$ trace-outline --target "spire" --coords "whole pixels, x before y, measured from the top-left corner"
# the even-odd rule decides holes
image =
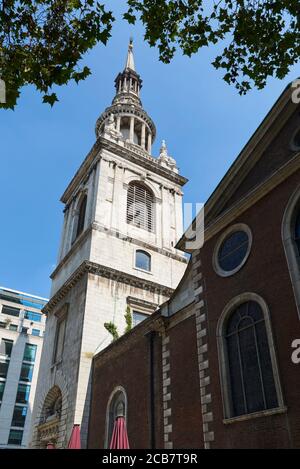
[[[139,146],[143,150],[145,155],[151,155],[151,150],[156,134],[155,124],[143,108],[140,96],[143,82],[140,76],[135,69],[133,50],[133,39],[130,38],[125,68],[122,72],[118,74],[115,80],[115,85],[116,93],[111,106],[107,108],[97,121],[96,130],[97,137],[102,136],[118,142],[123,140],[128,145],[133,144],[135,149]]]
[[[135,67],[133,51],[133,38],[130,38],[126,63],[125,70],[128,69],[135,71]]]
[[[119,73],[115,81],[116,95],[114,99],[113,104],[120,103],[134,103],[141,107],[142,105],[140,98],[140,93],[142,86],[142,80],[140,76],[136,73],[135,67],[133,51],[133,40],[134,39],[130,38],[126,62],[123,72]]]

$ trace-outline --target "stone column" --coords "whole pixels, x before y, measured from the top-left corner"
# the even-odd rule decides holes
[[[162,186],[161,188],[162,210],[161,212],[162,216],[162,224],[161,231],[162,247],[165,248],[169,249],[170,247],[170,229],[171,223],[170,210],[169,191],[166,187]]]
[[[126,218],[126,212],[124,213],[126,209],[126,201],[124,205],[124,191],[125,193],[123,186],[123,182],[124,170],[121,166],[116,166],[115,169],[114,185],[113,198],[110,227],[117,231],[122,231],[124,221]]]
[[[144,150],[146,147],[146,126],[143,122],[142,126],[141,141],[141,145]]]
[[[130,119],[130,132],[129,139],[132,144],[134,141],[134,122],[135,120],[133,115]]]
[[[116,130],[120,132],[121,124],[121,116],[117,116],[116,125]]]
[[[65,251],[66,239],[68,234],[67,229],[69,223],[70,217],[70,208],[66,209],[66,210],[64,214],[64,220],[62,234],[61,241],[58,258],[58,263],[61,261],[64,256]]]
[[[183,233],[183,217],[182,196],[179,190],[177,193],[175,190],[174,200],[175,198],[175,219],[176,235],[176,239],[180,239]]]
[[[152,146],[152,135],[149,131],[148,138],[148,145],[147,150],[149,154],[151,154]]]

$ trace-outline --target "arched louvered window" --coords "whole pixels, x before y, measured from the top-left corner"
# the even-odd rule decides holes
[[[230,315],[224,329],[224,336],[227,359],[227,384],[229,387],[230,413],[230,417],[234,417],[275,408],[279,407],[276,386],[274,378],[272,362],[264,314],[260,305],[254,301],[248,301],[238,306]]]
[[[150,232],[155,232],[154,206],[154,197],[152,192],[144,185],[138,182],[133,182],[129,184],[127,199],[127,223],[146,230]]]
[[[84,195],[84,196],[81,201],[79,209],[78,218],[77,229],[76,234],[76,238],[83,232],[85,224],[86,211],[87,203],[87,195]]]
[[[295,232],[295,240],[297,247],[299,255],[300,257],[300,209],[299,209],[296,217]]]

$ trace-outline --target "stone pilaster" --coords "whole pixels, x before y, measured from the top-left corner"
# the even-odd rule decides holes
[[[211,444],[214,440],[213,422],[214,418],[211,406],[212,398],[210,390],[210,372],[208,354],[208,349],[207,314],[203,297],[203,280],[201,270],[201,262],[199,252],[195,252],[193,255],[193,279],[194,283],[195,305],[196,333],[197,339],[198,359],[201,405],[203,425],[204,449],[210,449]]]
[[[170,365],[170,354],[169,345],[170,337],[165,334],[162,338],[162,360],[163,384],[162,388],[163,394],[163,414],[164,422],[163,426],[164,430],[164,449],[173,449],[172,434],[172,426],[171,419],[172,415],[171,402],[171,388]]]

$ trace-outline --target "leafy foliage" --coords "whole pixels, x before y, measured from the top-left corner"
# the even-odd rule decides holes
[[[113,322],[109,322],[104,324],[105,329],[112,335],[113,341],[115,341],[119,338],[119,334],[116,326]]]
[[[98,42],[105,44],[109,38],[113,20],[111,12],[106,12],[105,7],[95,0],[0,0],[0,77],[5,81],[7,93],[6,99],[7,103],[2,107],[14,108],[20,93],[21,87],[27,84],[33,84],[38,90],[44,94],[43,101],[52,105],[57,101],[56,93],[51,93],[51,86],[56,85],[62,86],[72,80],[78,82],[85,79],[90,73],[89,67],[80,68],[79,63],[85,53]]]
[[[164,62],[169,62],[173,57],[178,45],[182,50],[183,54],[190,56],[203,47],[217,44],[224,47],[221,54],[216,57],[213,63],[215,68],[225,70],[224,80],[235,86],[241,94],[245,93],[254,86],[260,89],[264,87],[269,76],[275,76],[281,79],[286,76],[291,66],[299,60],[300,52],[300,13],[299,0],[222,0],[215,2],[200,0],[128,0],[129,8],[124,17],[131,23],[135,23],[137,12],[146,28],[145,37],[151,46],[158,46],[160,53],[160,59]]]
[[[132,309],[128,306],[126,310],[126,314],[124,315],[126,323],[125,333],[130,332],[132,330],[133,324],[131,310]]]
[[[197,0],[124,0],[128,6],[123,18],[133,25],[140,18],[145,27],[145,39],[150,45],[158,47],[161,61],[168,63],[179,47],[185,55],[190,56],[198,52],[201,48],[216,45],[222,50],[213,62],[214,68],[223,70],[225,81],[235,86],[240,93],[245,93],[254,86],[263,89],[269,76],[284,77],[292,66],[299,60],[300,50],[300,23],[299,0],[220,0],[216,2]],[[96,0],[0,0],[0,77],[5,81],[7,90],[7,103],[0,106],[10,108],[15,106],[23,85],[32,84],[43,94],[43,101],[52,106],[58,100],[56,94],[51,89],[53,85],[61,86],[72,80],[78,82],[85,79],[91,72],[88,67],[79,66],[84,54],[99,42],[106,44],[111,35],[112,24],[115,20],[112,12]]]

